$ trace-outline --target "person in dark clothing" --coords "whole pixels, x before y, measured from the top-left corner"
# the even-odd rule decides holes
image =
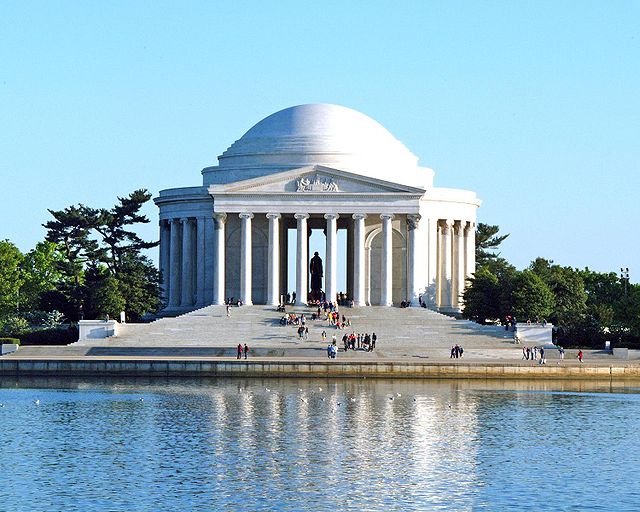
[[[246,360],[248,356],[249,348],[247,344],[245,342],[244,346],[244,350],[243,348],[244,354],[244,359]]]
[[[237,349],[237,359],[241,359],[243,351],[243,349],[242,344],[238,344]]]

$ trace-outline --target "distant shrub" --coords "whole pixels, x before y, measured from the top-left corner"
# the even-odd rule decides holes
[[[78,339],[78,330],[76,326],[70,326],[68,327],[61,327],[49,329],[42,329],[22,332],[18,334],[21,340],[21,345],[67,345],[76,342]]]
[[[11,335],[29,329],[29,322],[25,319],[19,316],[13,315],[9,315],[11,316],[6,316],[0,319],[0,335]]]
[[[60,311],[54,310],[47,313],[44,321],[42,325],[48,329],[52,329],[59,328],[63,323],[65,319],[64,315]]]
[[[20,340],[17,338],[4,337],[0,337],[0,344],[16,344],[20,345]]]

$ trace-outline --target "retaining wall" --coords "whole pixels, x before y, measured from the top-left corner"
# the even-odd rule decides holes
[[[613,365],[591,366],[583,365],[553,366],[505,364],[494,363],[450,364],[399,362],[280,361],[251,360],[247,361],[167,360],[104,360],[94,359],[72,360],[7,360],[0,360],[0,375],[100,376],[113,375],[148,376],[259,377],[284,377],[417,378],[524,379],[568,379],[627,380],[640,379],[640,365]]]

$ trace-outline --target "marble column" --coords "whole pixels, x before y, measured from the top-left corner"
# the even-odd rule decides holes
[[[193,251],[193,225],[189,218],[181,218],[183,238],[182,239],[182,274],[181,307],[191,307],[193,304],[193,262],[194,258]]]
[[[217,212],[213,214],[213,219],[215,224],[214,229],[214,249],[215,253],[214,266],[213,297],[213,304],[220,305],[224,304],[226,299],[225,294],[225,257],[225,225],[227,216],[226,213]]]
[[[297,213],[294,216],[297,221],[296,262],[296,299],[297,303],[306,304],[308,297],[308,281],[309,269],[308,246],[308,239],[307,220],[310,216],[305,213]]]
[[[475,222],[467,222],[465,228],[465,236],[464,240],[465,250],[465,275],[467,278],[472,277],[475,272],[475,234],[476,226]]]
[[[353,267],[354,277],[354,290],[353,299],[356,306],[366,306],[365,291],[365,224],[366,214],[356,214],[351,215],[354,221],[354,263]]]
[[[411,306],[419,306],[419,287],[416,281],[417,250],[416,233],[421,216],[418,214],[413,215],[407,215],[407,250],[408,254],[407,261],[407,293]]]
[[[325,292],[327,300],[335,303],[337,299],[337,224],[338,214],[332,213],[328,213],[323,216],[327,220],[326,229],[326,253],[325,276]]]
[[[170,254],[169,273],[170,277],[169,294],[169,307],[176,307],[180,305],[181,277],[181,257],[182,253],[181,234],[181,227],[179,219],[171,219],[170,222]]]
[[[442,221],[441,226],[441,279],[440,283],[441,287],[441,300],[440,307],[444,309],[451,309],[452,305],[452,252],[451,233],[453,221],[448,219]]]
[[[241,250],[240,273],[240,299],[244,305],[252,305],[252,237],[251,228],[253,213],[240,213],[239,216],[241,220]]]
[[[159,224],[160,228],[160,242],[159,253],[160,263],[159,267],[161,273],[162,283],[161,287],[163,304],[168,304],[170,283],[170,241],[171,234],[170,223],[165,220],[160,220]]]
[[[392,241],[392,226],[391,222],[394,217],[394,214],[381,214],[380,217],[382,221],[382,247],[381,286],[381,300],[380,304],[386,306],[391,306],[393,303],[392,292],[393,294],[393,280]]]
[[[266,216],[269,221],[268,256],[267,296],[267,304],[272,305],[278,305],[280,302],[280,255],[279,251],[280,247],[279,233],[280,225],[279,220],[282,216],[278,213],[267,213]]]
[[[453,301],[453,305],[460,308],[462,304],[462,296],[465,286],[465,251],[464,234],[466,222],[462,221],[456,221],[455,226],[455,252],[456,256],[455,269],[455,284]]]
[[[428,258],[427,267],[427,296],[425,299],[429,306],[433,307],[437,306],[438,300],[437,292],[438,274],[438,220],[434,218],[429,218],[425,221],[428,223],[427,229],[428,233],[428,239],[427,254]]]
[[[197,229],[196,236],[196,279],[195,283],[196,299],[196,305],[200,308],[205,306],[205,253],[206,249],[205,240],[205,225],[206,219],[203,215],[196,218],[196,225]]]

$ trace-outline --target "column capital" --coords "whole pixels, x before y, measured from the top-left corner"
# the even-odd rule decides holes
[[[281,214],[279,213],[267,213],[266,216],[269,219],[279,219],[281,218]]]
[[[409,230],[415,230],[418,226],[421,216],[420,214],[408,214],[407,217],[407,226]]]
[[[242,212],[238,214],[239,218],[244,219],[252,219],[254,216],[254,214],[250,212]]]
[[[381,214],[380,215],[380,219],[385,220],[385,219],[392,220],[395,218],[395,215],[390,213],[383,213]]]
[[[474,221],[463,221],[465,225],[465,231],[468,232],[475,230],[476,224]]]
[[[303,219],[307,219],[309,218],[309,214],[307,213],[295,213],[294,216],[294,218],[298,220]]]
[[[185,224],[189,222],[190,220],[190,218],[186,217],[182,217],[179,219],[182,224]]]
[[[181,221],[181,219],[179,218],[172,218],[167,220],[170,224],[176,224],[176,225],[180,223]]]
[[[462,236],[464,233],[466,222],[464,221],[455,221],[454,228],[455,226],[456,233],[460,236]]]
[[[215,221],[223,223],[225,222],[227,218],[227,214],[224,212],[214,212],[212,215],[212,217]]]
[[[367,218],[367,214],[363,213],[356,213],[352,214],[352,219],[357,220],[363,220]]]
[[[449,235],[453,226],[454,222],[450,219],[440,219],[438,222],[440,229],[442,234],[447,235]]]
[[[334,219],[338,219],[339,218],[339,214],[335,213],[326,213],[325,215],[324,213],[324,218],[328,220]]]

